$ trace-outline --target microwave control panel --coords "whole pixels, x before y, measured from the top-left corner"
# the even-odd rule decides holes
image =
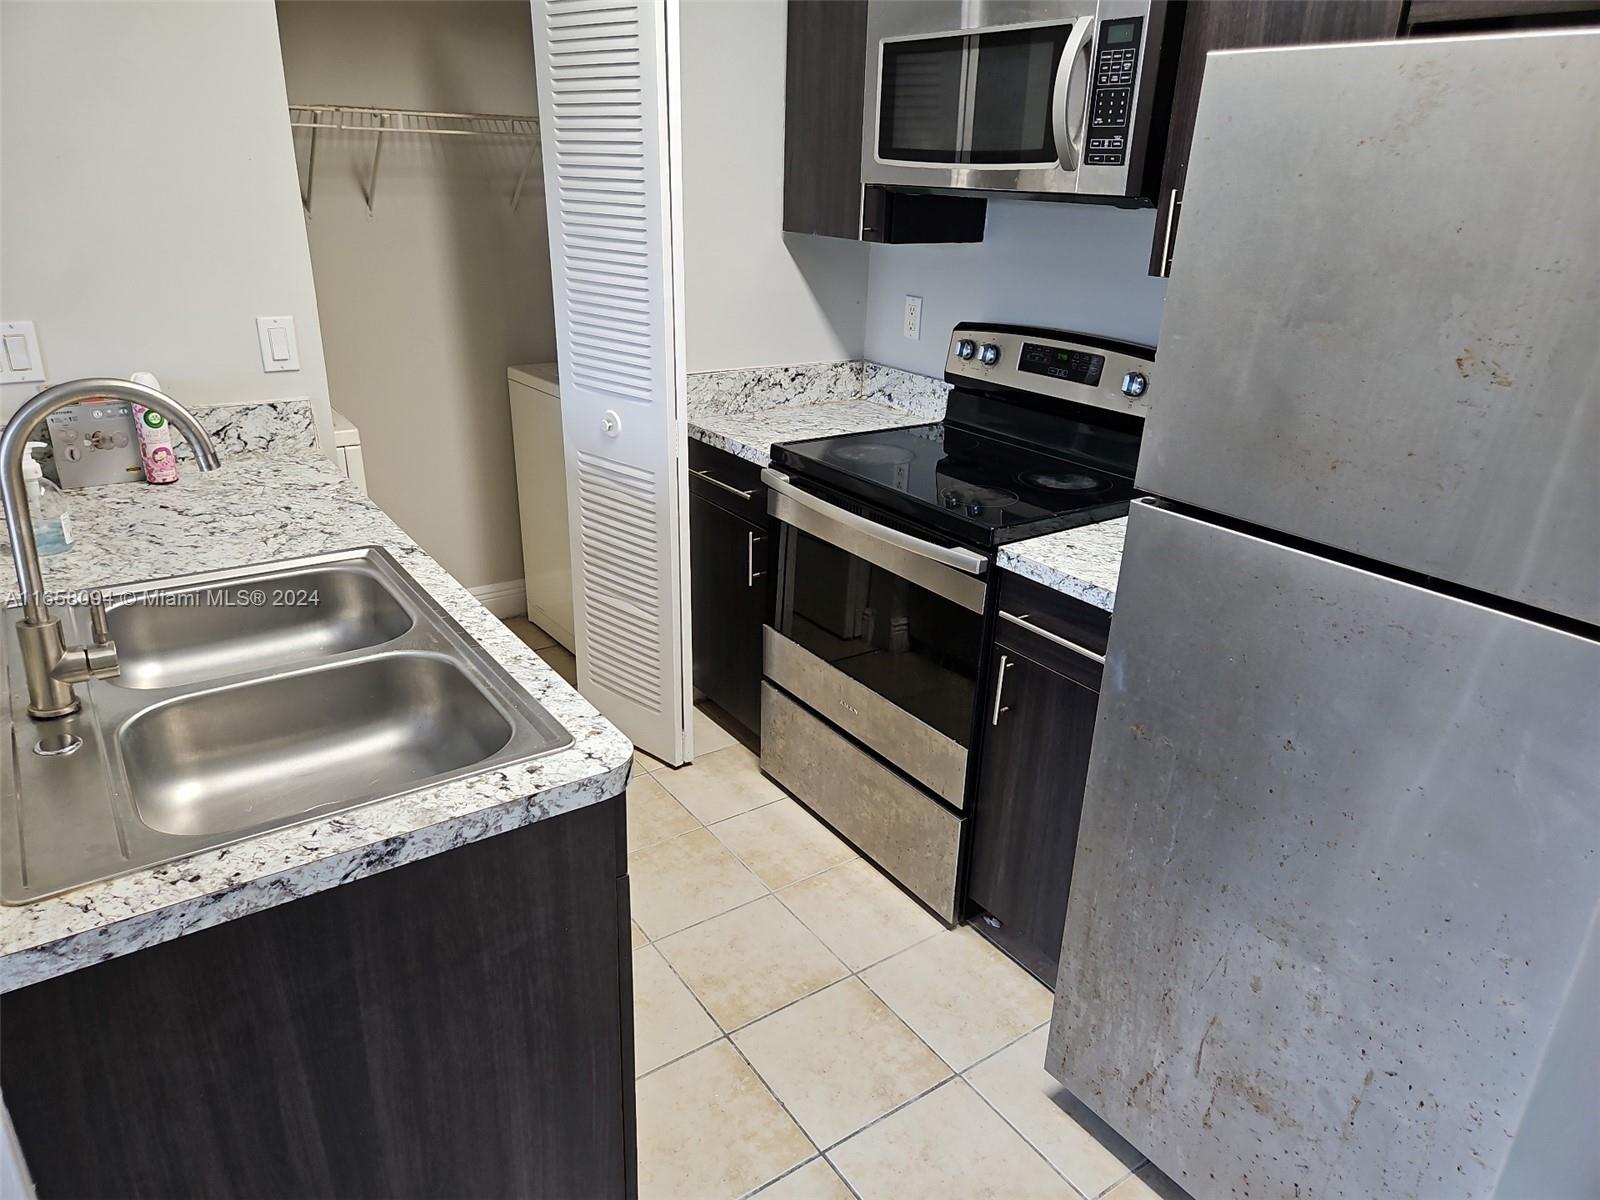
[[[1134,88],[1138,66],[1143,17],[1104,20],[1100,25],[1089,107],[1089,118],[1083,162],[1095,165],[1122,165],[1126,164],[1132,116]]]

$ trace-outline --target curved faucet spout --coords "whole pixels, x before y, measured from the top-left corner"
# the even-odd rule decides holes
[[[22,466],[35,430],[51,413],[84,399],[107,397],[129,401],[160,413],[190,443],[201,471],[214,470],[221,462],[211,439],[190,411],[171,397],[155,389],[128,380],[111,378],[88,378],[62,383],[41,392],[20,406],[0,434],[0,492],[22,604],[24,625],[38,627],[24,643],[24,657],[40,659],[26,664],[34,716],[55,716],[77,709],[68,681],[58,677],[85,674],[74,667],[61,665],[60,653],[74,649],[62,646],[58,628],[42,598],[43,585]],[[101,655],[110,661],[84,669],[92,675],[115,671],[114,655]]]

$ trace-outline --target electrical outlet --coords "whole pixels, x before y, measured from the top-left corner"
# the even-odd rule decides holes
[[[920,325],[922,305],[922,298],[918,296],[905,295],[903,332],[905,338],[909,340],[920,340]]]

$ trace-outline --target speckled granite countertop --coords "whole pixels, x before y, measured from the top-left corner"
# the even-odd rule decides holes
[[[770,447],[775,443],[919,424],[943,419],[948,386],[942,381],[875,364],[852,361],[697,374],[689,377],[688,411],[691,437],[765,467],[770,461]]]
[[[1114,610],[1117,584],[1127,524],[1126,517],[1067,530],[1003,546],[996,560],[999,566],[1110,612]]]
[[[61,591],[146,580],[373,544],[387,548],[421,587],[575,737],[573,746],[522,766],[488,772],[291,827],[19,907],[0,907],[0,992],[30,984],[618,795],[625,789],[631,763],[631,743],[316,452],[307,446],[285,447],[257,416],[246,439],[222,436],[223,469],[205,477],[189,466],[178,483],[162,488],[125,484],[69,493],[78,545],[67,555],[43,560],[46,590]],[[13,580],[7,551],[3,578],[9,592]]]

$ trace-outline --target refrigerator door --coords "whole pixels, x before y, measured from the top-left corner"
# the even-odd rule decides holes
[[[1147,419],[1138,485],[1162,496],[1588,622],[1600,622],[1600,139],[1600,32],[1588,31],[1216,53],[1208,59],[1160,348],[1164,399]]]
[[[1224,1197],[1475,1200],[1496,1191],[1533,1094],[1543,1088],[1543,1111],[1592,1111],[1597,1022],[1570,1018],[1599,1004],[1595,971],[1579,974],[1600,898],[1600,643],[1139,502],[1131,514],[1070,894],[1047,1067],[1065,1085],[1200,1200]],[[1568,1175],[1600,1183],[1595,1138],[1566,1140]],[[1564,1055],[1586,1056],[1588,1071],[1540,1071],[1560,1029]]]

